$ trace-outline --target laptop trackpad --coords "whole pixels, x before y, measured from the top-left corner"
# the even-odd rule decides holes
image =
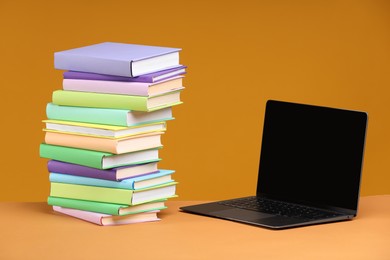
[[[297,224],[303,222],[303,220],[298,218],[290,218],[281,216],[277,216],[265,213],[257,212],[248,210],[238,209],[227,209],[229,210],[224,210],[212,212],[211,215],[222,218],[227,219],[239,221],[249,222],[255,224],[260,224],[264,226],[273,227],[286,227]]]
[[[217,217],[233,219],[249,221],[261,218],[268,218],[274,216],[274,215],[258,212],[249,210],[239,209],[226,209],[228,210],[223,210],[211,212],[210,214]]]

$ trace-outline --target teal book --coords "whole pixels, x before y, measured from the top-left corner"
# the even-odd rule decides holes
[[[51,172],[49,176],[50,182],[54,182],[63,183],[83,185],[104,187],[135,190],[140,189],[147,188],[163,184],[170,182],[174,182],[171,176],[174,172],[173,170],[165,170],[161,169],[156,173],[152,173],[137,177],[126,179],[119,181],[113,181],[87,177],[77,176],[66,174],[55,173]]]
[[[165,209],[166,208],[165,203],[166,199],[159,200],[141,204],[133,206],[129,206],[124,204],[118,204],[98,202],[93,201],[70,199],[66,198],[54,197],[48,196],[48,204],[53,206],[57,206],[76,209],[81,210],[94,212],[107,214],[112,215],[126,215]]]
[[[158,161],[160,160],[158,157],[158,149],[151,149],[122,154],[114,154],[103,152],[73,148],[62,146],[51,145],[47,144],[40,144],[40,157],[86,166],[99,169],[110,169],[115,167],[139,164]]]
[[[157,122],[166,121],[174,119],[172,116],[172,108],[169,107],[151,112],[143,112],[119,109],[99,108],[69,106],[56,105],[52,103],[48,103],[46,109],[46,114],[49,119],[87,123],[121,126],[133,126]]]

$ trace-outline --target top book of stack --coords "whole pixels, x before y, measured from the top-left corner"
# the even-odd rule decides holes
[[[171,68],[179,67],[179,53],[182,49],[174,48],[151,46],[119,43],[107,42],[78,48],[56,52],[54,57],[56,69],[95,73],[109,75],[129,77],[134,77]]]

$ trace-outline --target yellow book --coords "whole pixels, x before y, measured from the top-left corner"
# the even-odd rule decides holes
[[[78,135],[93,136],[97,136],[103,138],[119,138],[137,135],[149,133],[154,132],[162,132],[166,131],[166,123],[165,121],[153,123],[138,125],[129,127],[109,125],[97,124],[85,123],[68,121],[52,120],[42,120],[46,124],[46,128],[42,130],[49,132],[56,132],[72,134]]]
[[[151,188],[142,189],[135,191],[135,190],[112,188],[91,186],[51,182],[51,187],[50,196],[55,197],[74,199],[102,202],[119,204],[130,205],[136,205],[156,200],[174,197],[176,190],[176,182],[172,182],[158,186],[155,186]]]

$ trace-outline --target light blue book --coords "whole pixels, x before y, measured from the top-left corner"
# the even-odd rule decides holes
[[[114,181],[92,178],[70,175],[66,174],[54,173],[50,173],[49,178],[50,182],[59,183],[75,184],[80,185],[93,186],[113,188],[135,190],[148,188],[159,185],[160,185],[175,181],[170,176],[175,172],[172,170],[164,170],[162,169],[158,172],[136,177],[122,180],[123,181]]]

